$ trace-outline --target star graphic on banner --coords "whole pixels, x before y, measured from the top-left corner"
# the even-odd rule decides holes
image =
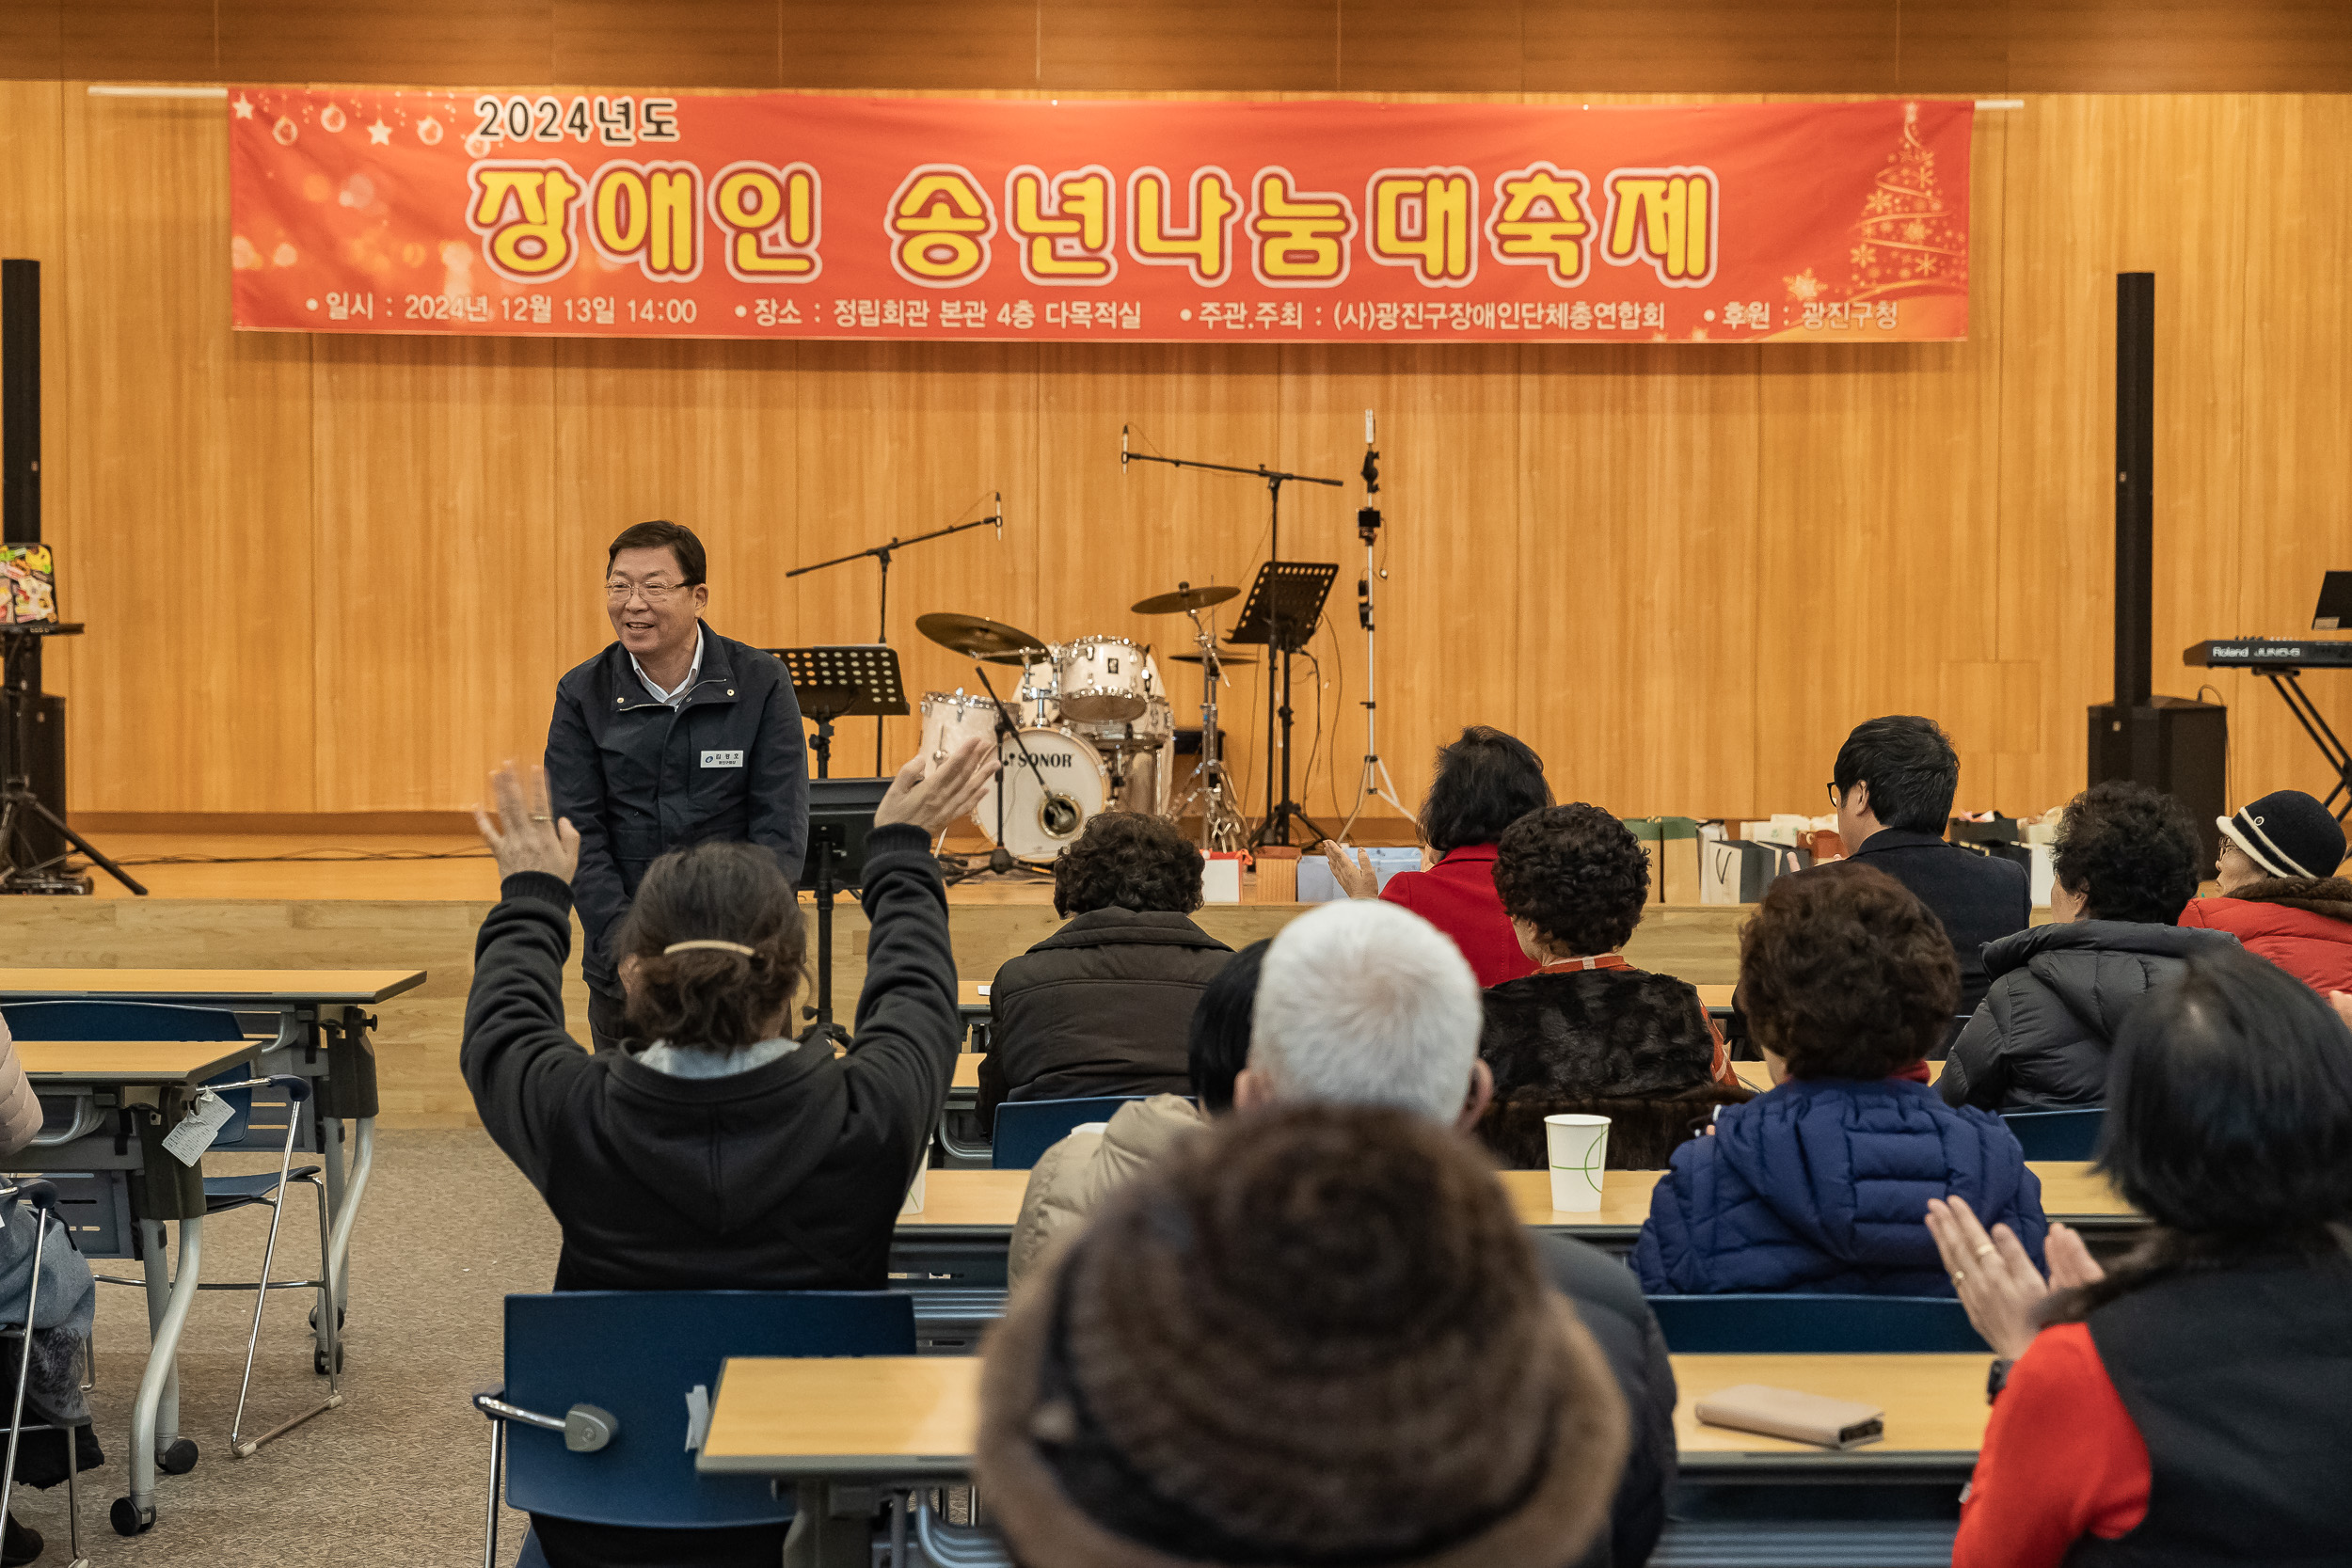
[[[250,119],[253,116],[256,106],[241,92],[239,99],[231,105],[239,119]]]
[[[392,129],[379,119],[368,127],[371,145],[388,145]]]

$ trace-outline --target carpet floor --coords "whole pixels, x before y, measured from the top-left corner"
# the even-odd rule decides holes
[[[200,1461],[187,1475],[159,1477],[156,1525],[145,1536],[123,1539],[106,1523],[109,1506],[128,1490],[122,1454],[148,1337],[143,1291],[102,1284],[97,1319],[98,1384],[90,1400],[107,1465],[82,1478],[82,1545],[91,1564],[201,1564],[208,1568],[365,1568],[480,1562],[488,1436],[468,1396],[500,1375],[501,1297],[549,1287],[559,1234],[536,1194],[480,1131],[379,1132],[374,1171],[353,1243],[342,1407],[316,1418],[243,1461],[231,1457],[228,1438],[250,1320],[250,1293],[204,1291],[196,1304],[182,1348],[182,1433],[199,1443]],[[278,1291],[266,1311],[246,1429],[262,1432],[323,1397],[326,1380],[313,1373],[308,1292]],[[203,1278],[254,1279],[268,1225],[265,1209],[216,1215],[205,1225]],[[45,1492],[16,1488],[15,1514],[49,1538],[40,1564],[68,1564],[64,1486]],[[278,1276],[316,1273],[316,1225],[300,1191],[281,1230]],[[277,1168],[275,1159],[244,1154],[207,1159],[209,1175]],[[512,1564],[528,1520],[509,1511],[501,1526],[501,1562]],[[98,1273],[136,1275],[138,1264],[98,1262]]]

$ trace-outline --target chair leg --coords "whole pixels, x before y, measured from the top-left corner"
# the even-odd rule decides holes
[[[491,1430],[491,1446],[487,1495],[484,1568],[497,1568],[498,1539],[502,1486],[502,1470],[506,1428],[504,1420],[494,1418],[489,1423]]]
[[[27,1296],[24,1305],[21,1330],[22,1349],[4,1465],[0,1465],[0,1505],[5,1505],[12,1497],[35,1329],[41,1251],[47,1231],[48,1211],[36,1208],[36,1234]],[[5,1513],[5,1506],[0,1506],[0,1513]]]
[[[68,1465],[67,1492],[69,1536],[71,1558],[69,1568],[83,1568],[85,1561],[79,1532],[78,1479],[78,1427],[68,1425],[59,1429],[65,1440]]]
[[[342,1399],[331,1370],[328,1399],[249,1440],[242,1437],[242,1418],[248,1394],[259,1333],[272,1276],[275,1246],[283,1213],[298,1120],[290,1120],[278,1187],[269,1203],[272,1212],[238,1402],[232,1419],[231,1450],[235,1458],[249,1458],[264,1444],[315,1416],[342,1405]],[[328,1363],[332,1370],[339,1340],[335,1336],[335,1313],[328,1310],[324,1319]],[[332,1283],[323,1234],[321,1278]],[[325,1187],[320,1186],[321,1203],[325,1205]]]
[[[320,1247],[319,1342],[323,1344],[325,1369],[329,1380],[330,1395],[339,1395],[340,1368],[342,1357],[340,1335],[342,1314],[335,1305],[332,1284],[331,1222],[325,1183],[317,1178],[310,1178],[317,1202]]]

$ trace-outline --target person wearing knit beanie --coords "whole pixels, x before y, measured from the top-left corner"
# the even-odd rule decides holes
[[[2216,868],[2219,895],[2191,900],[2179,918],[2179,925],[2230,931],[2248,949],[2323,993],[2352,990],[2352,882],[2337,875],[2347,851],[2343,827],[2319,800],[2300,791],[2281,790],[2261,797],[2229,816],[2217,818],[2222,842]]]
[[[1295,1103],[1241,1115],[1179,1145],[1109,1203],[1013,1304],[986,1342],[974,1476],[1017,1560],[1028,1568],[1553,1568],[1575,1558],[1604,1523],[1628,1446],[1627,1409],[1613,1375],[1570,1305],[1546,1287],[1524,1232],[1488,1166],[1460,1139],[1423,1117],[1396,1110]]]

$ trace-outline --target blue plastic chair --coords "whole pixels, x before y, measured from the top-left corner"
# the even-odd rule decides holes
[[[698,1476],[688,1442],[691,1391],[715,1392],[727,1356],[914,1355],[916,1348],[912,1299],[889,1292],[584,1291],[505,1297],[504,1385],[477,1393],[472,1402],[492,1422],[492,1465],[485,1560],[495,1560],[501,1495],[514,1508],[596,1525],[674,1528],[709,1528],[787,1522],[795,1510],[764,1478]]]
[[[996,1110],[991,1143],[991,1165],[995,1170],[1032,1169],[1045,1151],[1078,1126],[1108,1120],[1120,1107],[1142,1096],[1125,1096],[1001,1102]]]
[[[2004,1114],[2003,1119],[2023,1148],[2026,1160],[2040,1162],[2085,1162],[2094,1157],[2104,1125],[2104,1108],[2092,1108]]]
[[[1647,1297],[1670,1350],[1679,1354],[1990,1354],[1990,1348],[1968,1323],[1965,1311],[1956,1298],[1842,1294],[1750,1293]]]

